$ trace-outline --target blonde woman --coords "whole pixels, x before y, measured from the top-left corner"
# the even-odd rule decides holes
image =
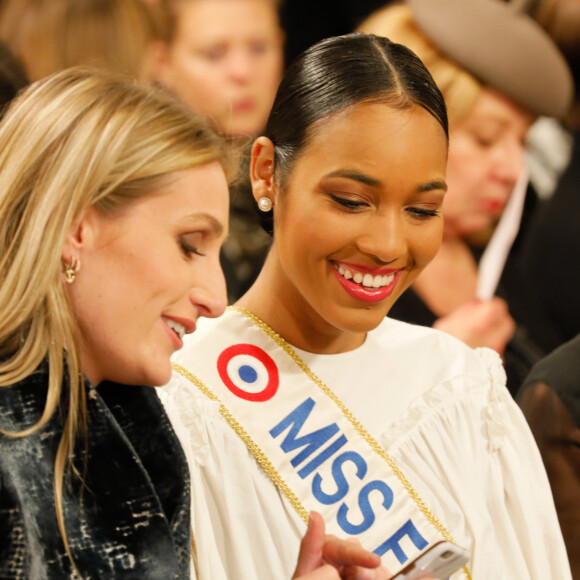
[[[182,334],[193,331],[198,316],[216,316],[224,309],[224,285],[216,256],[227,227],[227,184],[223,166],[226,159],[219,140],[202,124],[168,99],[122,80],[74,70],[42,81],[17,100],[6,116],[0,136],[0,256],[0,355],[0,577],[71,577],[76,570],[82,578],[127,577],[186,577],[189,569],[189,483],[182,453],[152,389],[145,386],[120,387],[117,383],[152,385],[163,383],[170,374],[169,355],[180,346]]]
[[[219,316],[225,308],[225,286],[218,256],[228,225],[228,194],[226,174],[232,168],[222,143],[206,124],[168,96],[123,79],[81,69],[71,69],[33,85],[12,104],[0,133],[0,578],[189,578],[191,563],[189,475],[186,460],[152,386],[165,383],[171,374],[169,356],[182,346],[183,335],[194,332],[198,318]],[[347,563],[376,567],[379,559],[356,546],[332,539],[325,543],[323,521],[314,514],[295,577],[334,580]]]

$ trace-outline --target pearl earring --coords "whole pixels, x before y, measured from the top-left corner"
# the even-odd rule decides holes
[[[267,212],[271,210],[272,208],[272,201],[269,197],[263,196],[258,199],[258,206],[261,212]]]

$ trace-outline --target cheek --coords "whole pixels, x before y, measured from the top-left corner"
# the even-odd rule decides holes
[[[428,265],[437,253],[441,245],[443,230],[443,219],[434,224],[419,234],[411,237],[411,247],[414,254],[417,266],[422,269]]]
[[[472,192],[477,190],[485,180],[489,172],[489,160],[487,155],[480,151],[468,150],[464,147],[456,150],[454,154],[450,153],[447,165],[447,181],[451,197],[459,198],[462,192]]]
[[[281,79],[282,74],[281,73],[282,69],[277,60],[278,59],[269,59],[260,69],[257,79],[258,84],[264,91],[264,98],[269,98],[273,99]]]

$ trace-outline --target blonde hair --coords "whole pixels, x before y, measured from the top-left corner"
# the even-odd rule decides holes
[[[415,25],[411,12],[407,6],[401,5],[393,5],[379,10],[370,15],[357,29],[362,32],[384,36],[395,42],[402,44],[413,50],[422,61],[430,72],[444,97],[448,112],[450,128],[467,117],[473,107],[482,87],[476,79],[464,69],[440,53],[436,48]]]
[[[29,79],[33,81],[72,66],[87,65],[103,68],[140,78],[144,72],[145,60],[151,41],[160,35],[151,12],[142,0],[4,0],[0,16],[0,37],[23,62]]]
[[[91,206],[106,216],[126,210],[137,199],[155,193],[172,173],[215,161],[220,162],[229,175],[233,170],[223,143],[201,118],[159,89],[149,88],[124,78],[83,68],[67,70],[34,84],[13,102],[0,127],[0,389],[28,378],[45,361],[48,365],[48,394],[43,414],[36,424],[17,433],[3,434],[22,437],[43,427],[59,407],[63,412],[64,427],[55,462],[54,488],[59,526],[70,558],[62,511],[62,483],[67,466],[71,466],[77,435],[86,435],[86,408],[84,383],[80,366],[80,333],[64,289],[61,254],[71,224]]]

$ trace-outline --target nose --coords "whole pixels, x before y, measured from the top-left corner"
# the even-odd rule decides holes
[[[189,299],[197,311],[200,317],[216,318],[223,314],[227,306],[227,298],[225,277],[217,259],[215,264],[204,270],[203,276],[202,280],[197,279],[194,284],[189,293]]]
[[[246,81],[251,77],[254,66],[252,57],[247,49],[239,48],[236,50],[232,51],[228,64],[230,77],[235,80],[242,82]]]
[[[497,179],[511,186],[514,186],[520,174],[524,167],[524,147],[520,140],[515,137],[506,141],[503,146],[498,152],[495,174]]]
[[[358,237],[356,242],[358,249],[362,252],[372,256],[379,262],[386,265],[392,263],[401,258],[406,256],[408,248],[405,225],[402,220],[397,211],[391,211],[386,215],[376,215],[369,219],[365,225],[364,229]]]

